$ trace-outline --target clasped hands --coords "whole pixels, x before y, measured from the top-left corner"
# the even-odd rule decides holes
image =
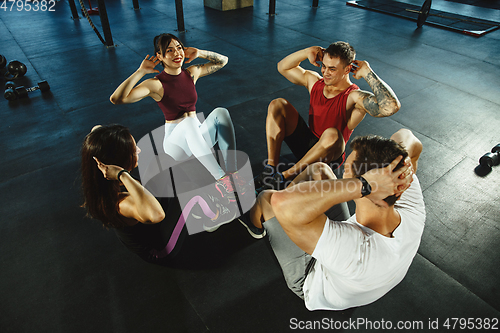
[[[403,157],[400,155],[384,168],[372,169],[361,176],[366,179],[372,188],[371,194],[366,197],[376,204],[386,208],[388,205],[383,199],[392,195],[400,196],[405,190],[409,188],[413,180],[413,169],[410,157],[406,157],[404,164],[401,168],[395,171],[394,170]]]
[[[359,79],[364,77],[372,71],[367,61],[358,60],[354,60],[351,65],[351,71],[355,79]],[[313,46],[308,49],[308,59],[311,64],[317,67],[321,67],[321,64],[323,60],[325,48],[318,46]]]

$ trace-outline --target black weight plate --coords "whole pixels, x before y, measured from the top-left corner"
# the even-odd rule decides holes
[[[433,0],[426,0],[423,4],[420,11],[417,21],[417,27],[420,28],[424,23],[429,15],[431,7],[432,1]]]
[[[8,88],[10,89],[5,90],[4,94],[4,98],[10,101],[17,99],[17,95],[13,89],[12,88]]]
[[[41,92],[49,91],[50,89],[50,87],[47,81],[42,81],[38,83],[38,87],[40,88]]]
[[[5,88],[6,89],[15,89],[16,85],[14,82],[10,81],[8,81],[7,83],[6,81]]]
[[[7,63],[6,58],[2,55],[0,55],[0,69],[1,69],[5,67]]]
[[[27,89],[23,86],[19,86],[21,87],[17,87],[15,90],[19,97],[20,98],[24,98],[28,97],[28,93]]]

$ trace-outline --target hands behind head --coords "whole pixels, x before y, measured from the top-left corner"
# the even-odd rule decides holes
[[[410,157],[407,156],[404,161],[404,166],[399,170],[397,171],[402,171],[402,172],[399,176],[399,180],[404,180],[403,184],[398,185],[397,190],[395,194],[399,196],[410,187],[411,183],[413,182],[413,178],[414,172],[413,165],[411,161]]]
[[[320,61],[321,63],[323,60],[324,51],[325,49],[319,46],[313,46],[309,48],[308,53],[308,59],[311,64],[317,67],[321,67]]]
[[[143,70],[144,72],[148,74],[153,73],[158,73],[160,72],[154,68],[161,62],[156,56],[151,56],[150,58],[149,53],[144,60],[142,62],[139,68],[139,70]]]
[[[352,71],[354,79],[359,79],[364,77],[369,74],[372,70],[367,61],[354,60],[352,64],[352,66],[351,73]]]
[[[188,47],[184,49],[185,61],[183,62],[188,63],[189,63],[195,59],[198,58],[199,54],[199,50],[195,48],[191,47]]]
[[[98,160],[96,157],[92,157],[97,163],[97,165],[99,169],[103,174],[104,178],[108,180],[118,180],[118,174],[121,170],[125,169],[124,168],[114,165],[106,165]]]
[[[410,186],[413,179],[413,169],[410,157],[407,157],[404,162],[404,166],[396,171],[393,171],[402,158],[401,154],[385,168],[373,169],[362,175],[369,183],[372,189],[371,194],[366,197],[376,204],[383,207],[388,207],[388,204],[383,199],[392,195],[400,196]]]

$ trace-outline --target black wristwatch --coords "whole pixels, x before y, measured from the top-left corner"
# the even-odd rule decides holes
[[[126,173],[130,174],[128,170],[124,169],[122,169],[122,170],[118,172],[117,176],[117,180],[120,180],[120,175],[121,177],[122,173]]]
[[[356,177],[362,182],[362,187],[361,191],[362,197],[364,197],[371,194],[371,190],[372,190],[370,185],[366,179],[361,176],[358,176],[360,177]]]

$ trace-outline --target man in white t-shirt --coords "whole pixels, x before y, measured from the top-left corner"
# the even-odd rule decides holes
[[[308,310],[340,310],[371,303],[383,296],[403,279],[419,247],[425,220],[425,210],[421,188],[415,174],[422,145],[410,130],[402,129],[387,139],[377,136],[358,137],[351,142],[352,151],[345,163],[344,179],[337,179],[329,167],[321,163],[312,164],[283,191],[263,191],[244,222],[251,234],[258,234],[263,227],[268,234],[271,246],[280,264],[289,288],[305,301]],[[346,201],[354,200],[356,204],[356,213],[349,217]]]

